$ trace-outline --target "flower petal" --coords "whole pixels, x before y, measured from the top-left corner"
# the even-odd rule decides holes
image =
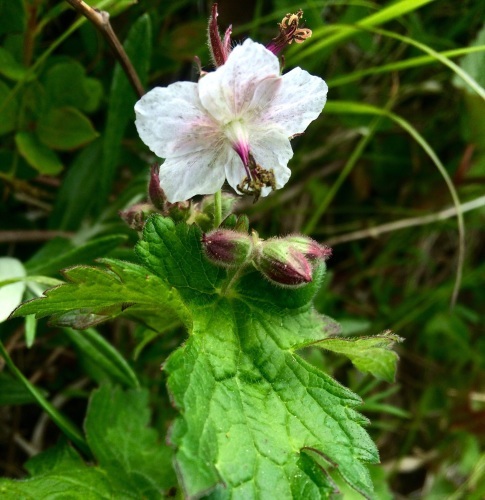
[[[231,154],[228,155],[227,160],[225,164],[225,175],[229,184],[237,193],[242,194],[237,188],[237,187],[247,175],[242,161],[238,154],[233,150],[231,150]]]
[[[226,63],[215,71],[204,76],[199,82],[199,95],[203,106],[215,119],[224,124],[240,116],[247,108],[252,99],[256,87],[259,82],[267,77],[280,75],[279,59],[262,45],[247,39],[243,44],[235,47],[230,54]]]
[[[260,123],[277,125],[283,129],[288,137],[304,132],[308,125],[319,116],[326,102],[328,87],[324,80],[308,73],[308,72],[297,67],[281,77],[282,83],[277,90],[271,103],[260,116]]]
[[[264,119],[266,113],[271,111],[272,102],[277,94],[283,82],[282,76],[274,76],[272,77],[268,77],[258,83],[255,87],[253,97],[247,109],[246,120],[257,123]]]
[[[168,158],[160,167],[159,178],[161,187],[164,191],[169,202],[173,203],[187,200],[196,195],[201,194],[213,194],[221,188],[225,180],[224,165],[226,164],[229,153],[233,153],[232,149],[228,146],[222,144],[215,149],[209,149],[174,157]]]
[[[252,134],[250,137],[251,151],[257,163],[266,170],[273,170],[277,189],[282,188],[288,181],[291,175],[291,171],[287,165],[293,154],[290,142],[286,135],[277,129],[272,128],[265,131],[261,130],[258,134]],[[265,196],[271,192],[271,188],[264,188],[261,196]]]
[[[178,82],[165,87],[157,87],[146,94],[135,104],[136,119],[135,123],[139,134],[144,143],[157,155],[162,158],[177,156],[208,149],[210,144],[217,140],[216,136],[217,130],[216,126],[203,108],[198,97],[197,84],[190,82]]]

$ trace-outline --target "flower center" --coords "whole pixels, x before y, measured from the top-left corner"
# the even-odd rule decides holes
[[[243,120],[239,118],[231,121],[223,126],[223,131],[233,148],[242,160],[246,175],[238,185],[238,190],[244,194],[253,195],[256,202],[260,195],[264,187],[271,187],[272,191],[276,189],[276,182],[273,170],[266,170],[258,164],[256,162],[250,150],[248,132]]]

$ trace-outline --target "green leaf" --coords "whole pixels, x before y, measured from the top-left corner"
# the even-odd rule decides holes
[[[147,311],[154,314],[164,309],[178,315],[189,329],[189,337],[185,344],[170,355],[164,366],[173,402],[180,413],[172,428],[169,438],[175,449],[175,462],[187,496],[196,497],[214,491],[219,497],[302,498],[324,498],[335,486],[326,473],[335,467],[345,481],[364,496],[372,498],[372,483],[365,464],[378,462],[377,449],[363,428],[368,421],[354,409],[361,404],[360,398],[314,366],[309,365],[295,352],[300,348],[317,343],[338,332],[338,324],[313,310],[312,301],[323,279],[324,265],[314,270],[314,281],[297,289],[280,289],[263,279],[256,270],[247,269],[240,278],[232,281],[226,270],[214,266],[204,257],[201,247],[201,232],[196,226],[176,225],[169,219],[154,215],[146,224],[143,239],[136,248],[144,266],[106,259],[101,262],[108,268],[76,267],[65,272],[70,283],[46,292],[45,297],[23,305],[14,314],[54,315],[54,319],[71,318],[81,313],[81,323],[86,314],[115,316],[125,309],[140,321]],[[91,423],[89,441],[96,454],[106,453],[112,462],[115,468],[129,467],[125,458],[113,457],[112,447],[99,423]],[[114,419],[125,407],[115,399],[109,403],[100,396],[104,414]],[[165,312],[157,317],[159,322],[165,321]]]
[[[79,468],[83,463],[82,459],[74,449],[66,443],[65,439],[61,439],[57,445],[29,459],[25,464],[25,468],[31,476],[44,474],[55,469],[61,470],[71,468]]]
[[[99,81],[95,79],[86,77],[84,66],[73,60],[68,60],[57,64],[50,68],[47,73],[45,79],[45,86],[47,97],[47,101],[51,107],[59,107],[70,106],[81,109],[88,112],[95,110],[102,95],[102,87]]]
[[[54,108],[41,115],[38,122],[37,131],[39,139],[47,146],[51,148],[63,151],[76,149],[92,141],[99,135],[96,131],[88,118],[78,110],[72,107],[63,107],[59,108]]]
[[[108,498],[114,498],[113,491],[105,471],[95,467],[87,466],[76,452],[66,444],[63,443],[47,451],[30,460],[26,466],[33,477],[21,481],[8,479],[0,479],[0,495],[2,499],[13,500],[31,498],[67,498],[77,500]]]
[[[482,51],[469,53],[461,60],[460,65],[470,76],[476,80],[483,86],[485,86],[485,51],[481,50]],[[485,23],[476,38],[472,43],[471,47],[485,46]],[[455,86],[463,88],[469,92],[463,81],[455,75],[453,82]]]
[[[223,497],[298,498],[318,498],[325,496],[334,485],[320,470],[318,480],[315,475],[318,468],[310,470],[301,454],[309,447],[327,458],[327,463],[336,464],[342,477],[365,496],[372,497],[372,485],[364,463],[378,462],[376,448],[362,427],[367,421],[353,409],[360,401],[359,397],[322,372],[306,363],[293,351],[336,332],[338,327],[332,320],[318,315],[312,308],[311,301],[320,283],[322,270],[313,283],[295,290],[275,288],[255,272],[249,272],[224,296],[220,293],[226,273],[208,263],[202,255],[199,230],[153,216],[146,225],[143,241],[136,248],[145,265],[176,287],[192,314],[192,325],[188,341],[170,356],[164,367],[168,375],[168,384],[173,400],[181,415],[172,428],[170,440],[176,447],[176,461],[187,496],[196,496],[216,488]]]
[[[45,86],[47,101],[49,105],[55,108],[66,106],[71,106],[76,108],[80,108],[86,98],[83,82],[85,77],[85,71],[83,66],[79,63],[75,61],[64,61],[51,67],[47,72],[45,78]]]
[[[165,444],[161,443],[157,431],[147,425],[150,419],[147,391],[138,389],[125,392],[109,386],[104,386],[92,393],[85,422],[86,434],[97,462],[96,466],[86,464],[74,449],[63,442],[29,460],[25,466],[30,475],[26,480],[0,479],[0,495],[2,499],[15,500],[22,498],[66,498],[83,500],[87,499],[142,498],[153,499],[164,498],[164,493],[177,484],[172,464],[172,452]]]
[[[11,90],[4,82],[0,81],[0,106],[1,110],[0,131],[0,135],[4,135],[16,129],[17,124],[18,114],[18,101],[16,97],[11,95]]]
[[[185,299],[200,298],[202,294],[212,295],[213,299],[218,297],[216,290],[221,284],[226,274],[223,270],[212,265],[204,256],[201,250],[200,240],[201,236],[200,230],[194,225],[179,224],[175,225],[171,219],[159,217],[152,217],[145,226],[143,240],[136,246],[136,252],[147,267],[170,285],[176,288]]]
[[[13,311],[22,301],[22,300],[26,285],[24,281],[20,281],[0,287],[0,323],[6,320]],[[0,257],[0,282],[7,281],[11,279],[19,278],[21,279],[26,276],[26,272],[22,262],[17,259],[10,257]]]
[[[176,483],[172,462],[173,452],[161,440],[155,429],[147,427],[150,419],[148,390],[132,390],[124,392],[117,388],[103,386],[92,394],[85,424],[85,428],[88,442],[100,466],[107,471],[111,482],[114,478],[124,490],[130,491],[133,496],[139,498],[158,498],[161,491],[167,490]]]
[[[127,125],[135,120],[134,106],[139,97],[135,93],[127,79],[126,75],[120,65],[116,64],[110,91],[107,120],[104,136],[102,152],[102,166],[100,170],[98,202],[103,204],[111,189],[120,155],[122,139]],[[150,63],[152,42],[152,31],[150,18],[147,13],[138,18],[129,31],[124,47],[127,54],[131,60],[138,75],[142,82],[146,81]]]
[[[103,259],[99,261],[107,266],[103,269],[95,267],[79,266],[68,269],[62,272],[69,283],[47,290],[44,296],[25,303],[16,310],[12,317],[34,314],[39,318],[51,315],[51,323],[61,326],[68,326],[78,329],[84,329],[123,314],[155,328],[167,321],[172,323],[176,317],[184,315],[183,307],[178,298],[177,292],[168,287],[161,279],[147,272],[145,268],[136,264],[108,259]]]
[[[396,368],[398,357],[396,353],[391,350],[394,344],[403,341],[403,339],[389,332],[371,337],[353,338],[349,339],[343,338],[328,338],[314,345],[333,352],[342,354],[348,357],[358,370],[368,373],[392,383],[395,379]]]
[[[27,78],[28,72],[26,68],[23,65],[16,61],[11,52],[0,46],[0,74],[12,80],[17,81]],[[31,75],[30,78],[34,78]]]
[[[41,174],[54,176],[62,172],[63,166],[58,156],[45,145],[41,143],[35,134],[28,132],[20,132],[15,135],[15,141],[20,154],[24,157],[27,162]]]
[[[98,79],[88,77],[84,79],[84,87],[86,95],[86,98],[81,107],[86,113],[91,113],[97,110],[100,104],[104,91],[102,83]]]
[[[25,334],[26,344],[29,349],[33,346],[35,340],[37,328],[37,322],[34,316],[30,315],[25,317]]]

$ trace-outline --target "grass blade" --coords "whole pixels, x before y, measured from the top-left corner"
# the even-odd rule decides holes
[[[433,162],[443,178],[447,186],[453,201],[454,206],[457,212],[457,220],[459,236],[458,258],[456,276],[451,303],[453,307],[456,302],[462,279],[465,249],[465,225],[460,201],[457,192],[449,175],[441,161],[433,149],[424,138],[411,124],[401,117],[388,110],[379,108],[371,105],[345,101],[332,101],[327,103],[325,110],[326,113],[346,114],[368,114],[376,116],[385,116],[393,121],[410,134],[413,138],[423,149]]]
[[[33,396],[36,401],[51,418],[53,421],[66,436],[69,439],[86,455],[90,455],[90,450],[82,434],[77,427],[53,406],[51,404],[42,394],[20,371],[15,365],[4,347],[3,343],[0,341],[0,354],[4,359],[7,365],[16,378],[22,383],[29,393]]]

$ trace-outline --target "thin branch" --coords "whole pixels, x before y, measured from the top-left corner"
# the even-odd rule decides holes
[[[423,225],[445,220],[456,216],[458,211],[454,206],[435,213],[419,217],[408,218],[362,230],[357,231],[339,236],[332,237],[324,242],[331,246],[366,238],[371,237],[375,238],[385,233],[401,229]],[[485,195],[458,206],[461,214],[485,206]]]
[[[106,39],[127,76],[133,88],[139,97],[143,96],[145,92],[137,73],[124,49],[112,28],[109,19],[109,13],[105,11],[100,11],[90,6],[81,0],[66,0],[72,7],[87,18],[102,34]]]
[[[34,242],[47,241],[56,237],[70,238],[74,236],[73,232],[50,230],[45,231],[39,230],[14,230],[10,231],[0,231],[0,244],[7,243]]]

